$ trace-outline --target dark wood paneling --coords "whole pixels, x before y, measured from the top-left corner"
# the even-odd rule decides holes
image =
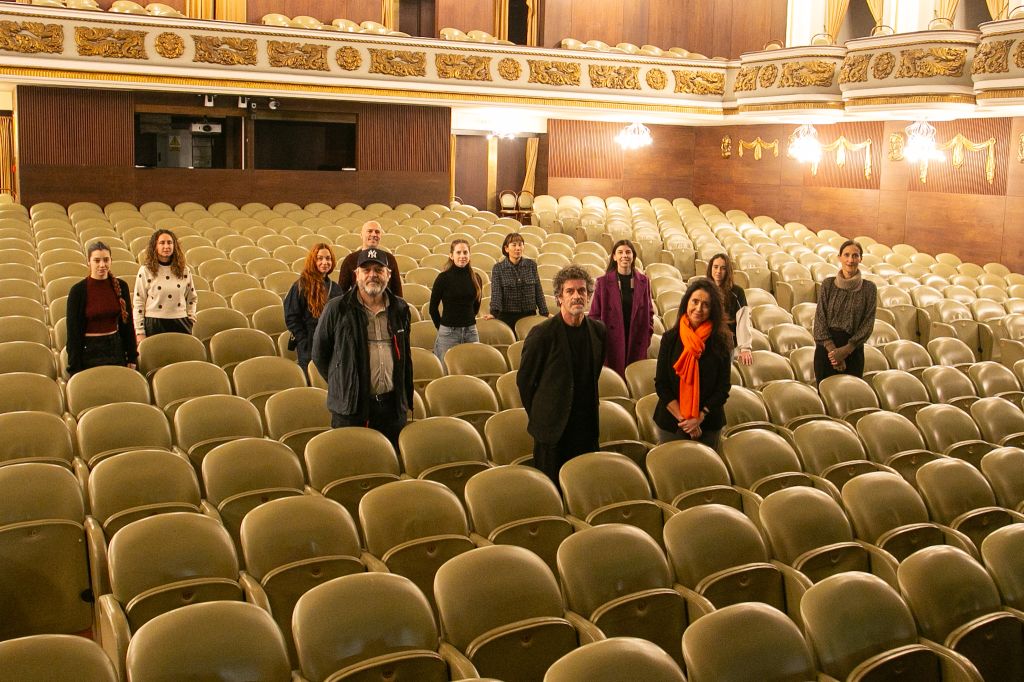
[[[1019,147],[1021,138],[1024,133],[1024,118],[1013,118],[1012,120],[1009,146],[1006,151],[1008,155],[1007,172],[1007,182],[1006,195],[1015,197],[1024,196],[1024,164],[1018,155],[1022,151]]]
[[[451,122],[450,109],[439,107],[426,107],[380,104],[366,104],[361,107],[358,124],[357,165],[360,170],[381,171],[447,172],[449,167],[449,141]]]
[[[632,2],[626,2],[623,7],[621,35],[620,41],[641,45],[650,43],[649,18],[650,0],[636,0]]]
[[[902,190],[898,191],[882,190],[879,193],[879,203],[877,234],[876,239],[886,244],[906,243],[907,211],[907,200],[908,192]]]
[[[996,196],[910,192],[907,199],[907,218],[906,241],[917,248],[933,254],[948,251],[958,254],[961,258],[981,263],[1000,260],[1003,237],[1006,197]]]
[[[1005,195],[1007,186],[1007,163],[1011,124],[1011,119],[1005,118],[963,119],[947,122],[935,122],[936,138],[939,145],[946,143],[960,133],[974,144],[995,139],[995,169],[993,182],[989,183],[986,177],[987,150],[976,152],[964,151],[963,165],[957,169],[952,162],[952,150],[945,151],[946,162],[930,163],[926,183],[921,183],[915,166],[908,180],[908,189],[913,192],[935,192],[963,194]]]
[[[248,23],[260,23],[264,15],[271,13],[279,13],[291,17],[302,15],[313,16],[326,24],[338,18],[348,19],[359,23],[367,20],[379,22],[382,20],[382,3],[378,0],[247,0],[246,13]]]
[[[817,127],[820,142],[824,145],[832,144],[841,137],[845,137],[850,143],[856,145],[868,141],[872,142],[870,150],[851,151],[845,150],[845,165],[841,167],[837,165],[838,151],[824,152],[816,175],[812,174],[808,165],[798,164],[804,171],[803,185],[814,187],[842,187],[854,189],[878,189],[880,185],[882,146],[879,141],[883,139],[883,122],[866,122],[864,123],[848,123]],[[870,176],[865,177],[865,155],[870,155]]]
[[[623,6],[627,0],[574,0],[572,7],[572,14],[570,32],[568,37],[574,37],[583,40],[600,40],[613,46],[623,41]]]
[[[622,127],[621,124],[580,121],[550,120],[548,124],[549,142],[549,177],[596,178],[621,178],[623,170],[623,150],[614,142],[614,137]]]
[[[134,166],[134,113],[132,93],[113,91],[31,87],[19,86],[17,90],[17,124],[21,165],[118,166]]]
[[[542,47],[558,47],[564,38],[573,37],[585,41],[590,38],[569,35],[572,29],[572,8],[573,0],[543,0],[540,21],[541,38],[540,43]]]
[[[1000,261],[1008,267],[1017,272],[1024,272],[1024,197],[1012,196],[1006,198],[1003,232],[1003,240]]]
[[[481,135],[458,135],[456,138],[455,193],[464,203],[480,207],[487,207],[487,171],[488,141],[486,137]],[[499,185],[498,191],[506,188]]]
[[[438,31],[445,27],[452,27],[467,32],[471,30],[482,30],[492,34],[495,29],[495,0],[436,0],[435,7],[436,24]]]
[[[823,187],[805,187],[801,195],[800,222],[809,225],[814,225],[816,229],[831,229],[844,234],[874,236],[878,219],[878,192],[867,189],[854,189]]]
[[[510,140],[498,139],[496,188],[498,192],[508,189],[518,192],[522,189],[526,166],[526,138],[514,138]],[[456,162],[457,169],[460,163]]]
[[[569,194],[580,197],[591,195],[603,197],[614,196],[623,196],[621,179],[593,178],[558,178],[550,177],[548,183],[548,193],[554,196]]]

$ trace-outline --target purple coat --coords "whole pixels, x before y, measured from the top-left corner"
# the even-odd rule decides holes
[[[638,360],[647,358],[648,350],[653,332],[653,305],[648,277],[634,270],[633,281],[632,311],[629,322],[630,327],[629,348],[625,348],[625,339],[621,300],[616,271],[612,270],[597,280],[589,314],[592,318],[600,320],[607,326],[606,355],[605,364],[622,376],[627,365]]]

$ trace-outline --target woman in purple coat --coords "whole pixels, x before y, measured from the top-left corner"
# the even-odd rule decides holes
[[[590,310],[590,316],[603,322],[607,328],[607,336],[605,364],[623,377],[626,366],[633,362],[646,358],[653,331],[653,308],[649,280],[642,274],[634,271],[635,249],[630,240],[620,240],[614,244],[607,274],[597,279]]]

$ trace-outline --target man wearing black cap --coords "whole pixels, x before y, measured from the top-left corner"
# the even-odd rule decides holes
[[[381,431],[391,442],[397,451],[399,433],[405,423],[412,404],[413,382],[410,341],[410,314],[407,302],[387,290],[392,273],[388,265],[390,254],[378,247],[360,250],[356,258],[355,285],[343,295],[329,301],[321,314],[312,343],[312,359],[319,372],[328,382],[327,406],[332,414],[332,427],[365,426]]]

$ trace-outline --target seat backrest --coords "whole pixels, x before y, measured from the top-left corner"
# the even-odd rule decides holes
[[[469,412],[486,411],[497,412],[499,408],[496,396],[488,383],[479,377],[455,374],[434,379],[426,386],[425,396],[430,414],[437,416],[453,416]]]
[[[542,517],[560,517],[564,515],[561,497],[554,485],[545,475],[532,467],[518,466],[492,468],[478,473],[468,481],[465,489],[466,505],[475,531],[487,538],[496,530],[507,524],[528,519],[538,519]]]
[[[1024,499],[1024,481],[1019,473],[1024,470],[1024,451],[1016,447],[1003,447],[992,450],[981,459],[981,468],[984,475],[991,485],[1000,505],[1009,509],[1019,510]]]
[[[870,457],[873,461],[884,463],[894,454],[910,450],[919,450],[925,448],[924,440],[914,424],[909,419],[895,412],[881,411],[866,415],[858,421],[856,427]]]
[[[954,458],[944,458],[924,464],[917,472],[918,486],[929,510],[930,516],[937,522],[948,524],[965,512],[995,505],[995,496],[990,486],[980,471],[966,461]]]
[[[304,477],[298,458],[289,448],[281,443],[261,438],[247,438],[243,437],[226,442],[211,449],[202,462],[202,472],[207,499],[218,508],[241,495],[262,492],[268,493],[275,490],[288,490],[301,493],[304,483]]]
[[[412,476],[419,476],[432,467],[442,464],[467,461],[486,462],[486,449],[479,433],[469,422],[451,416],[438,416],[416,421],[407,425],[399,434],[399,448],[404,470]]]
[[[0,414],[0,433],[4,434],[0,442],[0,464],[9,464],[25,462],[39,462],[57,464],[70,468],[75,454],[70,433],[67,426],[61,418],[51,413],[28,411],[19,411]]]
[[[69,380],[66,388],[68,408],[72,415],[79,417],[87,410],[94,407],[111,403],[150,403],[149,385],[144,376],[135,370],[118,366],[98,366],[78,372]]]
[[[732,434],[722,445],[722,456],[736,485],[747,488],[767,476],[785,472],[801,472],[800,461],[792,447],[777,433],[764,429],[749,429]]]
[[[1020,391],[1020,386],[1011,369],[999,363],[992,361],[985,361],[972,364],[968,371],[970,378],[978,389],[980,396],[994,396],[1001,392]]]
[[[48,346],[49,340],[43,343],[17,340],[13,341],[0,342],[0,373],[19,372],[27,372],[39,374],[54,380],[57,376],[57,368],[52,350]]]
[[[807,638],[821,671],[838,679],[845,679],[857,665],[874,655],[917,642],[918,634],[913,616],[896,591],[879,578],[869,574],[858,572],[845,572],[824,579],[807,590],[802,599],[800,608]]]
[[[804,553],[830,544],[853,541],[853,533],[848,519],[842,509],[828,494],[807,486],[797,486],[778,491],[766,497],[759,510],[762,524],[771,542],[774,556],[784,563],[791,564]]]
[[[934,404],[925,407],[918,411],[915,417],[918,428],[924,436],[929,448],[937,452],[943,452],[947,447],[959,442],[972,439],[980,439],[980,433],[976,424],[967,413],[956,407],[946,404]]]
[[[267,434],[272,438],[283,440],[290,434],[300,431],[327,430],[331,425],[331,415],[326,406],[327,393],[325,389],[304,386],[285,389],[274,394],[265,402]]]
[[[970,410],[973,419],[979,427],[984,438],[990,442],[998,443],[1008,436],[1024,432],[1024,414],[1007,399],[996,397],[982,398],[971,405]]]
[[[711,504],[685,509],[671,518],[665,525],[665,544],[669,561],[673,569],[677,583],[694,590],[701,581],[717,572],[751,563],[768,561],[769,555],[763,539],[753,522],[740,511],[723,505]]]
[[[235,394],[251,400],[256,396],[260,405],[265,404],[270,393],[287,389],[306,386],[306,380],[301,368],[293,361],[281,357],[271,356],[260,356],[243,360],[236,365],[231,377],[235,387]]]
[[[398,575],[379,573],[366,573],[341,577],[311,589],[297,600],[293,617],[293,632],[301,670],[307,680],[322,682],[341,670],[359,671],[361,665],[379,658],[377,665],[386,665],[394,673],[406,672],[404,679],[420,679],[426,682],[439,682],[448,678],[447,667],[437,653],[439,638],[430,604],[420,590],[408,579]],[[396,659],[398,653],[404,653],[403,660]]]
[[[89,497],[92,515],[100,522],[108,538],[125,525],[135,520],[156,514],[177,511],[200,511],[201,494],[196,474],[188,461],[174,453],[155,450],[136,450],[113,455],[99,462],[90,473],[88,480]]]
[[[197,447],[230,438],[247,437],[263,437],[263,429],[259,413],[253,405],[243,398],[229,395],[208,395],[190,399],[181,405],[174,415],[174,429],[176,443],[188,453]],[[192,458],[197,467],[201,460],[201,456]]]
[[[208,362],[194,361],[186,361],[163,367],[156,371],[152,378],[154,402],[172,419],[178,404],[189,398],[210,395],[231,395],[231,384],[226,373],[218,366]]]
[[[567,654],[553,664],[545,675],[546,682],[572,682],[578,680],[587,680],[591,682],[616,682],[620,680],[633,678],[653,682],[683,682],[685,678],[678,665],[665,651],[647,640],[631,637],[616,637],[587,644]]]
[[[455,494],[442,484],[432,481],[414,479],[394,482],[371,490],[362,498],[359,508],[359,516],[369,552],[380,558],[384,558],[388,551],[401,544],[425,538],[443,535],[468,536],[468,523],[461,504]]]
[[[753,365],[740,365],[740,371],[743,378],[744,385],[749,388],[759,388],[768,382],[782,380],[793,380],[795,377],[791,366],[787,359],[773,352],[766,350],[754,350],[753,355]]]
[[[155,406],[136,403],[114,403],[93,408],[80,418],[77,433],[79,449],[82,456],[90,466],[110,455],[134,449],[159,449],[170,450],[172,444],[170,428],[163,412]]]
[[[944,643],[948,635],[956,628],[980,616],[1001,610],[1000,596],[995,583],[983,566],[964,551],[953,547],[939,545],[924,548],[912,554],[901,562],[897,571],[897,577],[901,593],[913,613],[923,636],[935,642]]]
[[[901,476],[886,472],[870,472],[853,478],[842,487],[842,498],[857,537],[873,544],[878,538],[888,531],[910,524],[925,523],[929,521],[927,508],[917,491]]]
[[[762,396],[769,412],[772,422],[779,425],[784,425],[799,417],[811,415],[825,415],[825,409],[816,389],[803,383],[795,381],[777,381],[764,386],[762,392]]]
[[[977,396],[975,388],[968,376],[956,368],[945,365],[938,366],[926,367],[921,374],[922,380],[928,390],[932,400],[937,403],[953,402],[956,398]]]
[[[953,365],[975,362],[976,358],[970,347],[959,338],[947,337],[932,338],[927,345],[928,352],[932,357],[936,364]]]
[[[292,677],[284,639],[271,616],[264,610],[251,604],[222,601],[216,601],[185,606],[153,618],[135,633],[128,645],[126,668],[129,679],[162,682],[184,679],[245,679],[269,682],[288,682]]]
[[[828,413],[832,416],[842,418],[854,410],[879,407],[878,399],[868,383],[861,378],[850,375],[838,374],[825,378],[818,386],[820,395]]]
[[[657,446],[648,452],[645,464],[657,498],[671,504],[680,496],[690,492],[702,490],[707,494],[709,488],[731,485],[727,468],[714,450],[700,442],[682,440],[669,442]]]
[[[925,386],[915,377],[907,372],[899,370],[886,370],[880,372],[872,377],[872,383],[882,408],[886,410],[895,411],[900,407],[912,402],[929,402],[929,397]]]
[[[478,376],[489,375],[501,375],[509,370],[504,356],[496,348],[481,343],[479,344],[460,344],[448,350],[445,354],[445,359],[444,363],[450,374],[461,374]]]
[[[759,393],[749,388],[732,385],[725,406],[726,426],[735,426],[754,421],[767,422],[769,418],[768,412]]]
[[[22,411],[31,411],[44,412],[62,416],[64,404],[63,394],[59,385],[52,377],[29,372],[11,372],[9,373],[0,373],[0,414]]]
[[[794,443],[807,471],[820,475],[827,468],[838,463],[865,460],[867,456],[862,443],[856,433],[844,423],[825,420],[816,420],[799,425],[793,432]]]
[[[8,679],[23,682],[48,682],[55,679],[74,679],[80,682],[117,682],[118,676],[108,656],[96,642],[80,636],[56,634],[43,634],[0,642],[0,668]]]
[[[593,512],[614,503],[635,500],[652,500],[649,484],[641,469],[630,458],[616,453],[596,452],[575,457],[566,462],[559,474],[559,480],[569,512],[578,518],[585,519]]]
[[[226,529],[217,521],[205,515],[188,513],[168,513],[140,519],[125,526],[111,539],[108,552],[111,592],[124,608],[133,631],[155,616],[197,600],[224,599],[227,594],[240,601],[242,590],[238,587],[239,567],[233,543]],[[204,585],[212,588],[208,596],[203,589]]]
[[[1024,524],[1012,524],[995,530],[985,538],[980,547],[982,558],[986,567],[990,572],[1000,591],[1003,603],[1017,609],[1024,605]]]
[[[170,364],[185,361],[207,361],[205,347],[199,339],[189,334],[157,334],[143,339],[138,348],[139,354],[139,371],[146,376],[150,376],[160,368]]]
[[[532,438],[527,431],[528,419],[525,409],[519,407],[511,409],[505,409],[488,418],[484,428],[491,459],[497,464],[510,464],[518,458],[533,455],[534,443]]]
[[[817,673],[808,645],[796,624],[782,612],[766,604],[756,603],[745,603],[727,606],[694,621],[683,635],[682,652],[689,678],[698,682],[716,680],[816,679]]]

